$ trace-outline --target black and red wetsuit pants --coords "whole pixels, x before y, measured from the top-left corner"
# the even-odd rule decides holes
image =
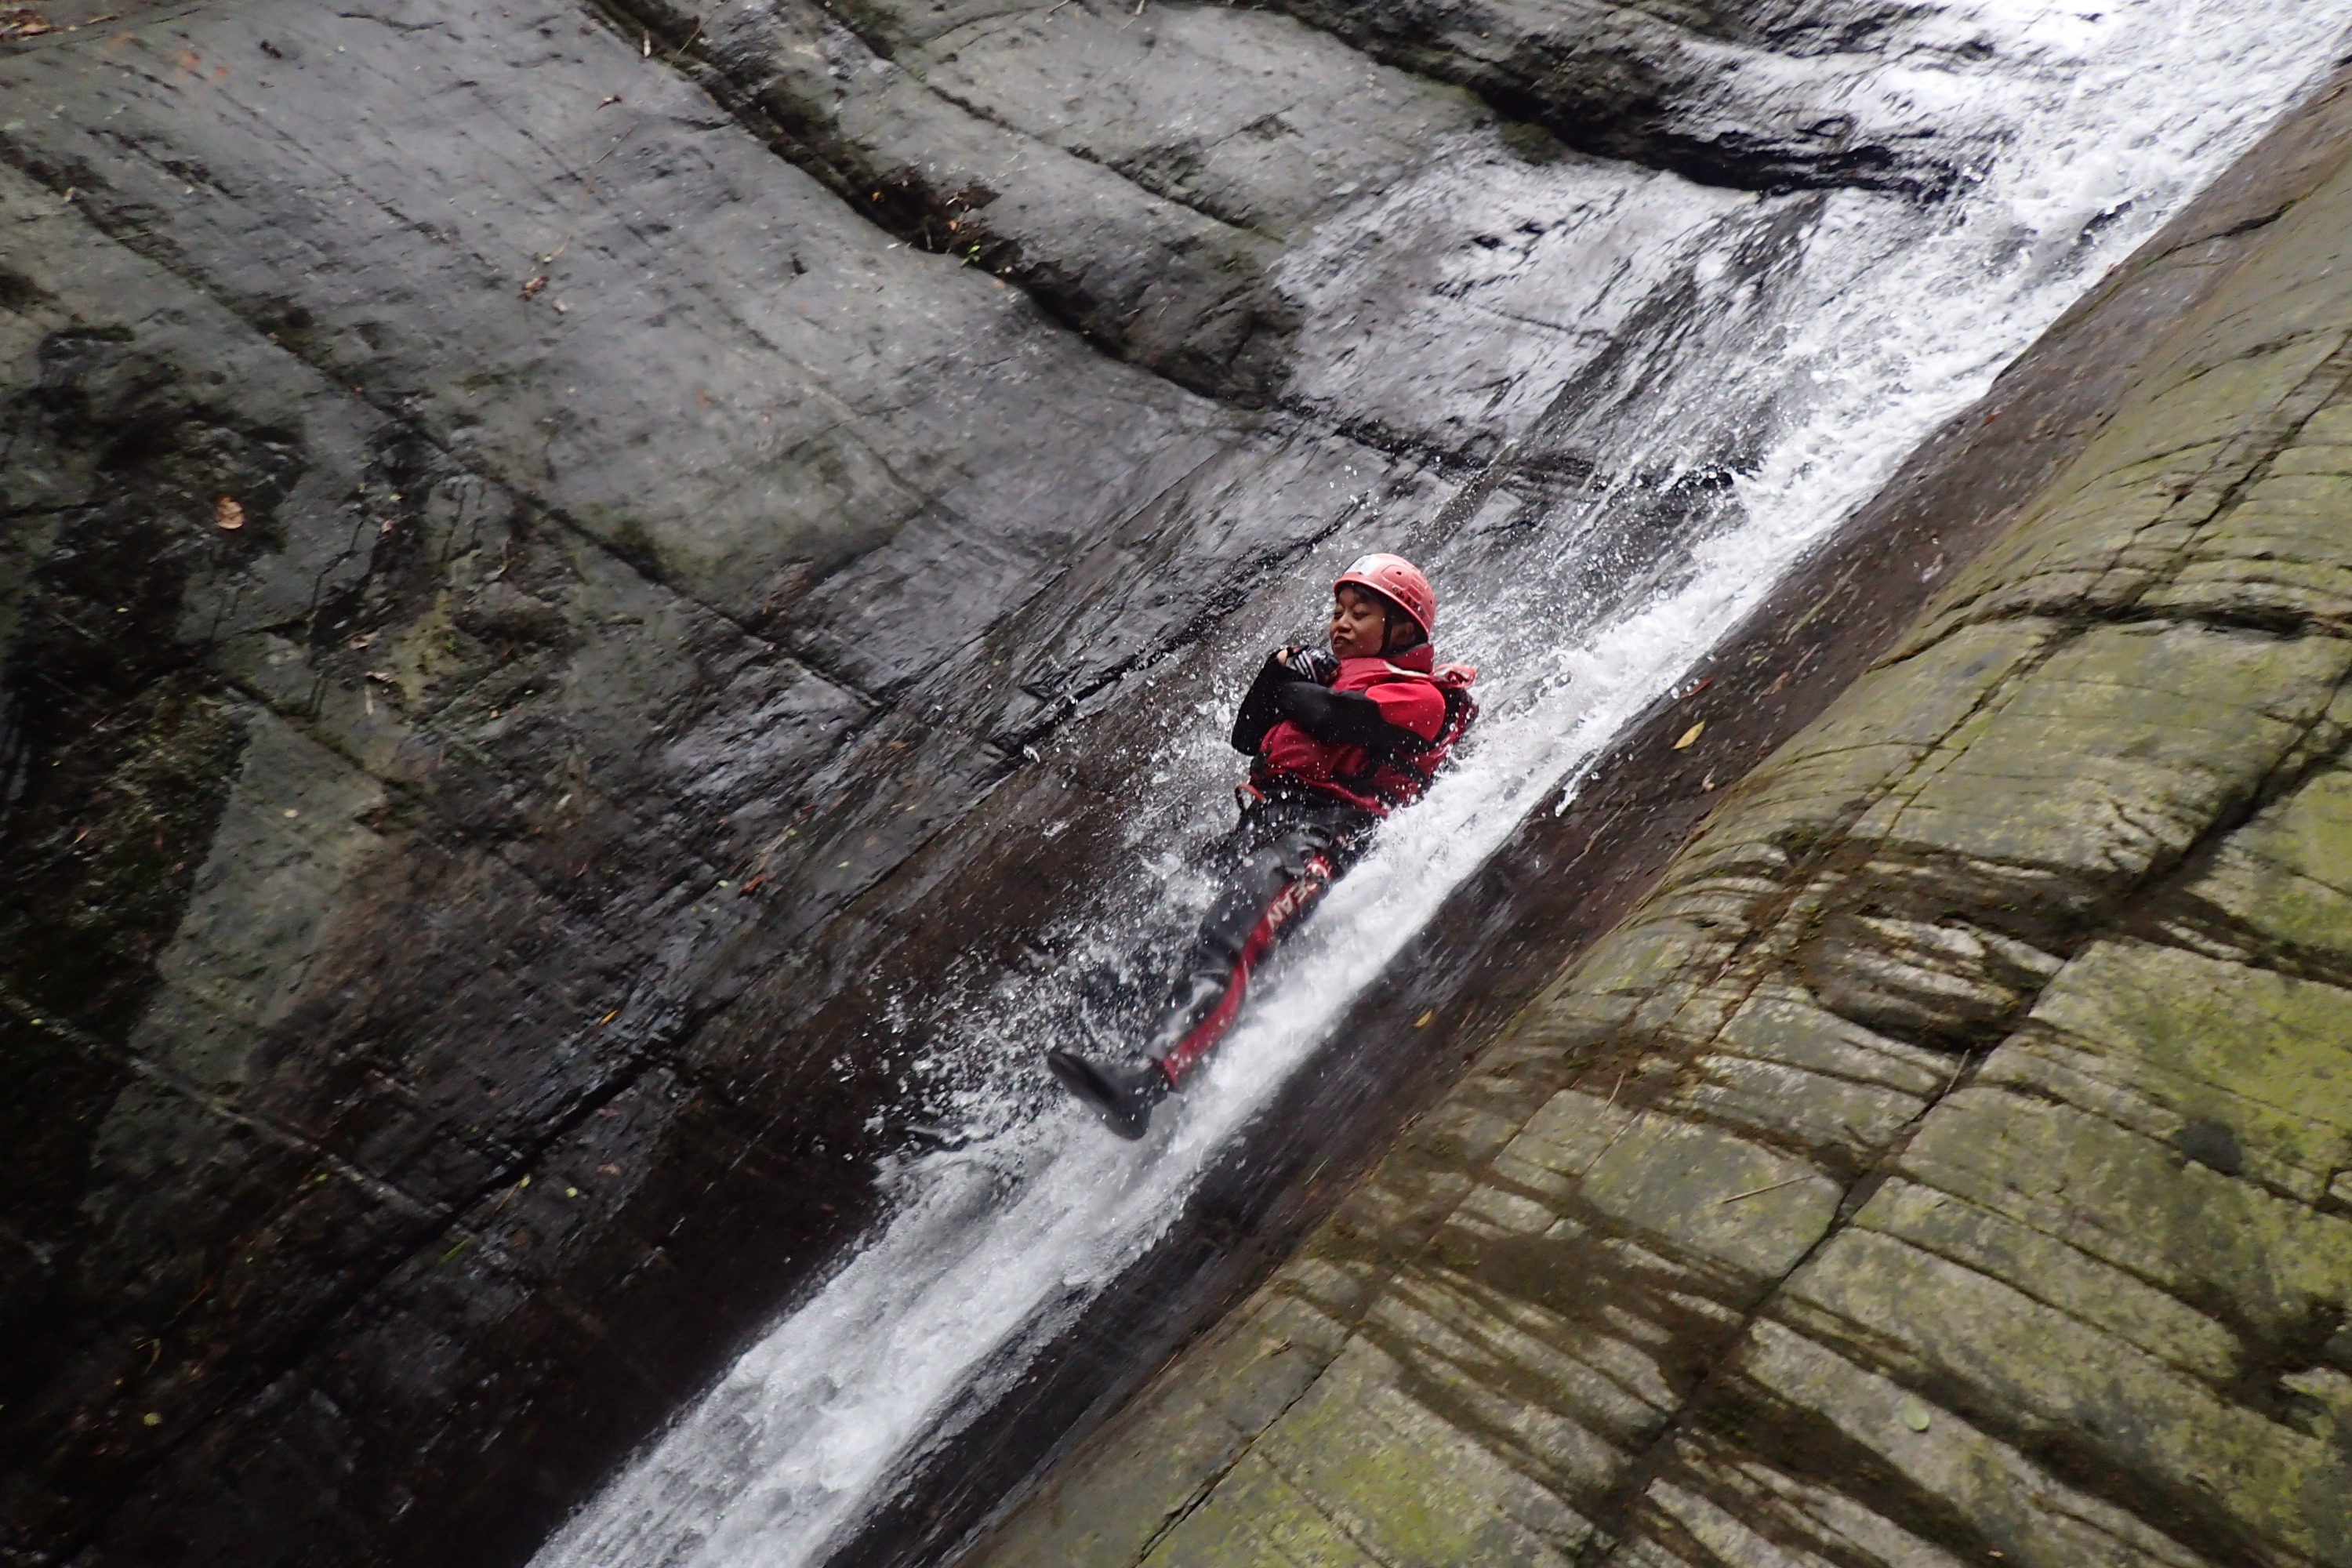
[[[1378,818],[1371,813],[1342,802],[1310,799],[1266,799],[1252,805],[1211,851],[1211,868],[1221,887],[1175,979],[1168,1005],[1147,1049],[1174,1085],[1224,1036],[1241,1009],[1253,969],[1272,947],[1301,924],[1334,881],[1360,858]]]

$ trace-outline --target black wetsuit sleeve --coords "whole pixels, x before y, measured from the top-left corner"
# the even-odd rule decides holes
[[[1360,693],[1334,691],[1325,687],[1295,680],[1280,685],[1270,696],[1282,719],[1288,719],[1318,741],[1362,747],[1376,752],[1412,752],[1427,748],[1429,742],[1411,730],[1390,722],[1374,699]]]
[[[1278,654],[1268,658],[1239,707],[1230,742],[1234,750],[1255,756],[1266,733],[1285,717],[1276,694],[1285,687],[1310,685],[1283,664]]]

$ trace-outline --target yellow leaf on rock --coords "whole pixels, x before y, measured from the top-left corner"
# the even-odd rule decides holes
[[[1689,748],[1700,736],[1705,727],[1705,721],[1694,724],[1675,742],[1673,750],[1684,750]]]

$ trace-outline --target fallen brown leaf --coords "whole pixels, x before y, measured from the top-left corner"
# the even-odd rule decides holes
[[[241,503],[234,498],[224,494],[215,498],[214,505],[214,519],[217,527],[225,531],[237,531],[245,525],[246,514]]]

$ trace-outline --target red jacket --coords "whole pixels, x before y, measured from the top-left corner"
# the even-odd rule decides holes
[[[1370,745],[1319,738],[1291,719],[1273,723],[1257,744],[1251,780],[1260,790],[1299,789],[1341,800],[1380,816],[1418,798],[1474,714],[1466,689],[1475,673],[1458,665],[1435,671],[1432,649],[1426,644],[1388,658],[1362,658],[1342,660],[1328,690],[1369,700],[1393,735],[1393,743]]]

